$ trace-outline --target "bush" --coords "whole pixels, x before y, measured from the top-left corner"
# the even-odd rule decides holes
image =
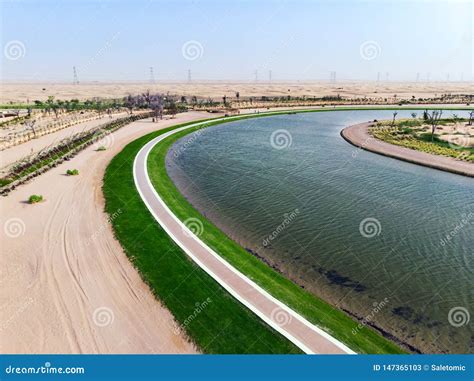
[[[106,149],[106,147],[105,146],[101,146],[99,147],[98,147],[96,151],[105,151]]]
[[[69,176],[74,176],[79,175],[79,171],[76,169],[68,169],[66,173]]]
[[[31,204],[38,203],[43,201],[43,196],[41,195],[31,195],[28,200],[28,203]]]

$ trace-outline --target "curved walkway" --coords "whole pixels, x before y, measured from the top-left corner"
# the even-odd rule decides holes
[[[265,322],[296,345],[306,353],[353,354],[354,352],[333,337],[309,322],[296,312],[276,299],[232,266],[197,237],[176,217],[157,193],[150,181],[147,170],[147,158],[154,146],[171,135],[183,130],[205,124],[207,122],[201,122],[179,128],[159,136],[144,145],[135,158],[133,168],[135,184],[142,199],[156,220],[173,240],[177,243],[186,254],[234,297],[258,316]],[[229,117],[214,120],[231,120],[236,118]]]
[[[464,161],[456,160],[455,158],[435,155],[388,143],[375,138],[369,134],[368,129],[373,123],[367,122],[347,127],[341,131],[341,136],[347,141],[357,147],[369,151],[408,162],[458,174],[471,177],[474,177],[474,164]]]

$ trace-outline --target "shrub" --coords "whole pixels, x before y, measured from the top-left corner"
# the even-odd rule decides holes
[[[66,173],[69,176],[74,176],[79,175],[79,171],[76,169],[68,169]]]
[[[41,195],[31,195],[28,200],[28,203],[31,204],[38,203],[43,201],[43,196]]]
[[[98,147],[96,151],[105,151],[106,149],[106,147],[105,146],[101,146],[99,147]]]

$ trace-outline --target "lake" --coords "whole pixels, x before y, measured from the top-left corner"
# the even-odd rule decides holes
[[[341,138],[340,131],[351,124],[377,119],[391,119],[392,111],[369,111],[338,111],[282,115],[231,122],[206,129],[201,134],[182,138],[172,146],[166,160],[168,172],[178,188],[196,208],[230,237],[304,288],[355,317],[369,321],[371,325],[422,352],[437,353],[474,353],[474,332],[472,320],[465,325],[474,304],[473,288],[474,208],[474,179],[407,163],[358,149]],[[410,117],[411,111],[399,111],[397,118]]]

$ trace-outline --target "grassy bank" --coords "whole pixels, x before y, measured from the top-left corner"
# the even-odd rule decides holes
[[[440,135],[445,133],[435,133],[432,137],[429,124],[421,119],[415,119],[413,120],[403,120],[395,122],[393,126],[390,122],[386,121],[377,123],[374,127],[369,128],[369,133],[378,139],[391,144],[397,145],[431,154],[450,157],[474,163],[474,147],[464,147],[442,139]],[[465,123],[467,120],[461,120],[445,119],[439,121],[439,126],[438,130],[445,126],[457,123]],[[457,133],[453,134],[462,136],[464,134]]]
[[[105,175],[103,189],[106,201],[106,210],[110,216],[115,233],[126,253],[154,294],[171,312],[202,351],[209,353],[296,353],[301,352],[287,340],[274,331],[234,299],[186,256],[158,225],[142,202],[134,185],[132,170],[133,161],[140,148],[150,140],[165,132],[185,125],[185,124],[150,134],[131,143],[110,162]],[[404,353],[399,347],[371,329],[363,327],[354,335],[351,331],[359,325],[347,315],[305,291],[254,257],[228,238],[194,209],[177,190],[165,171],[164,161],[167,150],[174,140],[196,129],[190,129],[171,137],[155,148],[149,162],[150,174],[155,185],[170,207],[182,219],[193,217],[200,219],[204,226],[203,239],[231,263],[275,296],[299,312],[308,319],[348,345],[354,350],[361,353]],[[212,301],[203,308],[196,309],[196,305],[208,299]],[[253,114],[241,118],[263,117],[271,114]],[[288,112],[280,111],[271,115],[283,114]],[[338,109],[354,111],[355,108]],[[313,110],[299,110],[303,112],[313,112]],[[331,108],[318,111],[333,111]],[[208,125],[217,124],[209,121]]]
[[[129,144],[109,164],[104,179],[103,190],[106,201],[106,210],[109,215],[115,233],[127,255],[157,298],[169,309],[181,326],[204,353],[301,353],[299,349],[285,338],[265,324],[255,315],[233,298],[209,276],[187,257],[184,253],[159,226],[148,211],[135,188],[132,170],[133,161],[140,148],[149,140],[169,130],[167,129],[143,137]]]
[[[189,218],[198,218],[204,226],[203,233],[199,237],[234,266],[278,299],[282,301],[297,311],[309,320],[346,344],[355,351],[361,353],[404,353],[399,347],[376,332],[366,327],[357,330],[358,323],[344,313],[304,290],[259,260],[229,238],[191,206],[187,200],[181,195],[167,174],[165,166],[165,157],[169,148],[177,139],[197,129],[193,128],[173,135],[162,142],[153,149],[149,157],[148,168],[151,180],[160,195],[166,202],[172,211],[183,221]],[[353,330],[359,331],[353,335]],[[212,122],[207,125],[218,124]]]

